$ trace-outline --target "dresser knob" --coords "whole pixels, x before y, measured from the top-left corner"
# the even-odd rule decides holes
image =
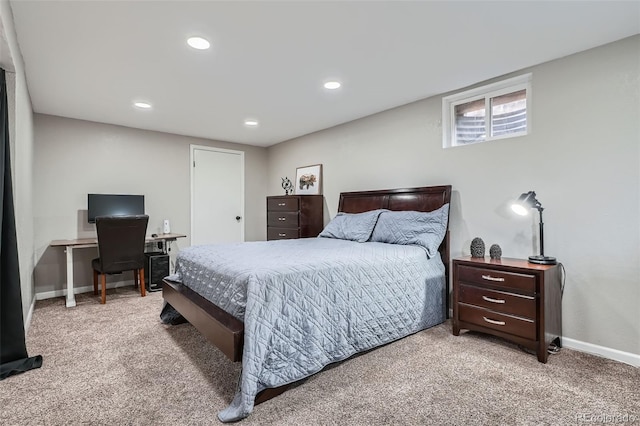
[[[285,203],[278,203],[278,206],[284,206],[287,204]]]
[[[280,221],[284,221],[287,219],[284,217],[279,217],[278,220]]]
[[[279,233],[278,235],[281,237],[285,237],[286,235],[286,233]]]

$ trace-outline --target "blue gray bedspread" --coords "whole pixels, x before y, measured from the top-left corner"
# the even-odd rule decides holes
[[[217,415],[222,422],[234,421],[247,416],[252,411],[256,394],[266,388],[278,387],[312,375],[329,364],[406,336],[444,321],[444,266],[438,255],[428,260],[424,247],[370,242],[364,243],[324,238],[305,239],[198,246],[182,249],[177,258],[176,273],[169,278],[182,283],[244,322],[244,342],[240,388],[231,405]]]

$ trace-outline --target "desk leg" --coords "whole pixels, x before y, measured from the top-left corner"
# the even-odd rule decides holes
[[[165,242],[163,245],[163,253],[170,256],[170,246],[171,242],[175,241],[175,239],[170,239],[172,240],[165,240]],[[171,264],[171,260],[169,257],[169,273],[171,276],[174,272],[172,269]]]
[[[67,279],[67,285],[66,306],[67,308],[76,306],[74,291],[73,268],[73,248],[67,245],[66,250],[66,257]]]

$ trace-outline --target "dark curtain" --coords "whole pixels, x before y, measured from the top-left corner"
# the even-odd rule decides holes
[[[0,192],[0,259],[0,379],[35,368],[39,368],[42,364],[42,356],[28,357],[26,348],[23,317],[15,219],[10,161],[8,110],[5,71],[0,68]]]

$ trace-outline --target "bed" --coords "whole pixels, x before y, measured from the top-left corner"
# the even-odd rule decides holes
[[[438,324],[446,319],[448,311],[448,218],[451,186],[435,186],[415,188],[341,193],[337,215],[317,238],[254,242],[188,247],[179,253],[176,263],[176,273],[163,281],[163,295],[166,303],[160,318],[166,323],[177,323],[185,318],[231,360],[243,362],[239,390],[230,406],[217,415],[222,422],[235,421],[249,415],[254,405],[282,392],[291,384],[322,370],[326,366]]]

